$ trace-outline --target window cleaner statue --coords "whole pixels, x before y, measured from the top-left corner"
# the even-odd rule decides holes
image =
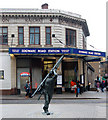
[[[57,79],[57,74],[55,68],[53,72],[52,70],[52,74],[51,72],[49,76],[47,79],[44,84],[43,89],[41,94],[44,94],[45,103],[43,108],[44,112],[48,115],[50,115],[49,110],[48,112],[49,105],[53,95],[55,83],[56,77]],[[40,98],[41,97],[37,98],[40,99]]]
[[[50,102],[52,98],[54,90],[54,84],[57,77],[57,75],[56,71],[60,64],[64,56],[63,54],[51,70],[46,76],[42,82],[40,84],[32,95],[31,97],[33,97],[37,92],[41,90],[41,93],[38,99],[39,100],[42,94],[44,94],[45,102],[43,109],[45,114],[47,115],[51,115],[50,114],[48,110]]]

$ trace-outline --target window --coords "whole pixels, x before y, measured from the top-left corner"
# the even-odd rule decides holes
[[[7,45],[8,43],[8,28],[6,27],[0,27],[0,44],[3,45]]]
[[[40,27],[30,27],[30,44],[32,45],[36,44],[34,45],[39,45],[40,43]]]
[[[19,45],[23,45],[24,43],[24,28],[22,27],[18,27],[18,43]]]
[[[4,79],[4,70],[0,70],[0,79]]]
[[[66,45],[74,47],[76,47],[76,31],[71,29],[66,29]]]
[[[51,27],[46,27],[46,45],[51,45]]]

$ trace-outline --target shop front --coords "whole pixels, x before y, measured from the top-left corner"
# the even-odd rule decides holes
[[[23,93],[24,89],[23,90],[24,82],[26,85],[26,81],[28,78],[31,84],[32,91],[34,91],[43,79],[47,73],[48,73],[58,60],[60,57],[60,56],[64,54],[65,55],[58,69],[57,70],[58,75],[57,80],[55,83],[55,87],[56,93],[62,93],[63,87],[66,92],[70,91],[70,84],[72,80],[75,82],[78,80],[83,81],[84,85],[84,87],[86,87],[88,83],[87,78],[87,69],[86,62],[95,60],[94,61],[98,60],[98,61],[102,58],[100,57],[105,57],[105,53],[104,52],[92,51],[79,49],[71,48],[9,48],[9,53],[11,57],[11,61],[13,58],[12,56],[14,56],[14,59],[16,63],[16,82],[17,94]],[[21,77],[21,73],[23,73],[24,72],[28,72],[30,76],[26,77]],[[84,77],[81,77],[82,76]]]

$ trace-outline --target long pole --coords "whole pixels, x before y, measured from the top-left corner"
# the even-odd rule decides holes
[[[49,76],[53,70],[58,68],[61,62],[64,57],[64,56],[63,54],[54,66],[46,76],[44,79],[37,88],[31,96],[32,97],[39,91],[46,80]]]

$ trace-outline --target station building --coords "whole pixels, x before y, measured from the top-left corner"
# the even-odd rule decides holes
[[[105,56],[105,52],[87,50],[87,36],[90,35],[87,23],[85,19],[81,18],[81,15],[65,11],[52,9],[48,9],[48,4],[43,4],[41,9],[1,9],[0,14],[0,64],[0,79],[0,90],[2,94],[21,94],[24,90],[24,86],[26,83],[26,79],[30,80],[32,90],[35,90],[40,83],[44,77],[45,70],[50,71],[51,69],[61,56],[64,54],[65,56],[59,67],[57,71],[58,75],[57,80],[55,84],[55,89],[59,92],[63,90],[67,92],[70,88],[70,81],[72,80],[77,81],[75,80],[80,80],[85,88],[88,86],[89,82],[92,82],[94,69],[88,62],[98,61]],[[23,73],[30,75],[24,77],[20,75]]]

